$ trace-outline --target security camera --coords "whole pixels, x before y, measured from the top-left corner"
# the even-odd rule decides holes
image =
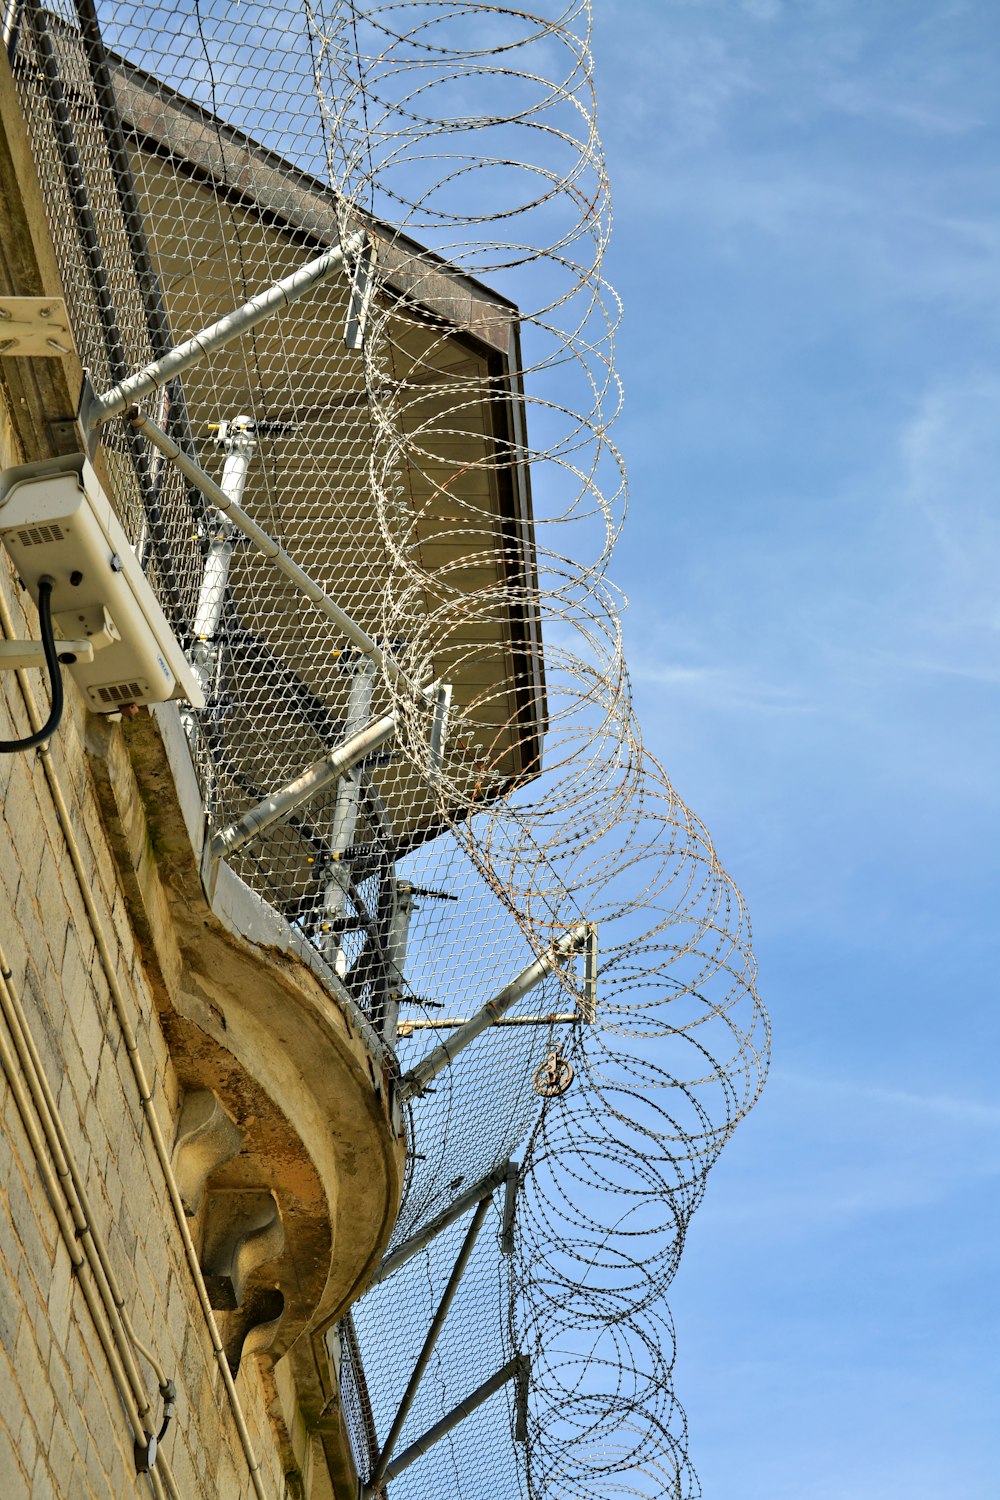
[[[182,698],[197,708],[204,707],[204,695],[162,611],[91,464],[80,454],[10,468],[0,473],[0,537],[29,593],[37,601],[42,587],[57,636],[72,644],[89,644],[93,650],[61,652],[92,710],[109,713],[129,704],[147,704]]]

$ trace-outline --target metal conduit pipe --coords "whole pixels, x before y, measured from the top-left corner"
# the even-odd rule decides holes
[[[76,11],[114,182],[134,268],[154,358],[162,358],[173,346],[173,339],[161,292],[158,274],[149,247],[112,77],[93,0],[76,0]],[[159,504],[164,464],[161,458],[152,477],[151,489],[144,502],[161,574],[179,588],[168,554],[168,539]],[[169,393],[171,411],[175,408],[185,448],[196,455],[182,389],[179,382]]]
[[[67,1133],[64,1126],[22,1003],[13,984],[9,968],[0,943],[0,974],[5,986],[4,1010],[25,1074],[36,1080],[40,1100],[39,1113],[58,1176],[63,1184],[68,1204],[81,1238],[86,1234],[91,1239],[100,1262],[101,1277],[130,1344],[150,1365],[162,1391],[170,1382],[156,1357],[136,1336],[103,1238],[96,1226],[82,1178],[73,1156]],[[136,1369],[137,1394],[142,1385]]]
[[[57,144],[75,222],[87,265],[98,311],[111,378],[120,381],[127,376],[128,365],[102,251],[99,233],[90,203],[84,171],[75,138],[56,53],[43,9],[35,3],[27,5],[29,22],[40,57]],[[154,483],[148,453],[136,435],[129,439],[132,460],[145,500],[152,494]],[[182,611],[182,595],[176,575],[167,563],[163,570],[163,589],[173,609],[180,615]],[[165,553],[160,562],[167,562]]]
[[[37,1052],[13,983],[5,952],[0,946],[0,1008],[15,1049],[13,1053],[5,1035],[0,1031],[0,1067],[6,1076],[70,1259],[137,1444],[154,1436],[156,1423],[149,1420],[153,1412],[132,1357],[131,1348],[102,1265],[107,1253],[88,1210],[80,1201],[71,1178],[78,1174],[60,1146],[55,1120],[48,1103],[51,1094],[44,1076],[33,1064]],[[155,1495],[180,1500],[165,1459],[149,1472]]]
[[[222,1342],[170,1160],[170,1154],[158,1118],[135,1034],[128,1016],[127,1001],[120,982],[105,928],[93,898],[80,849],[73,831],[69,809],[52,760],[50,746],[45,743],[38,752],[74,874],[95,941],[150,1136],[165,1181],[172,1210],[209,1335],[251,1481],[257,1500],[268,1500],[248,1428]],[[37,729],[43,723],[26,673],[21,669],[16,674],[32,728]],[[15,635],[12,617],[4,595],[0,592],[0,626],[8,639]]]

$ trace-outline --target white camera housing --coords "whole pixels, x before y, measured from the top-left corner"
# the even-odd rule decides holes
[[[55,580],[50,603],[56,635],[68,640],[87,639],[94,645],[92,661],[77,660],[69,668],[93,711],[109,713],[131,703],[149,704],[181,697],[197,708],[205,706],[201,687],[170,628],[123,529],[86,456],[79,454],[10,468],[0,473],[0,537],[29,592],[37,602],[39,578],[47,575]]]

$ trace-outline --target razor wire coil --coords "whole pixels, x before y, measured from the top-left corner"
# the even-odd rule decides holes
[[[360,303],[356,266],[169,387],[151,414],[213,474],[223,461],[210,427],[245,415],[253,431],[243,505],[407,674],[374,673],[362,716],[396,712],[397,740],[358,769],[350,835],[334,848],[344,784],[330,788],[232,858],[232,868],[318,952],[333,986],[383,1028],[399,1006],[393,1066],[403,1074],[441,1034],[427,1023],[466,1016],[579,919],[598,926],[599,1008],[591,1024],[494,1027],[412,1102],[409,1174],[394,1245],[514,1153],[522,1163],[513,1256],[485,1232],[400,1442],[404,1445],[515,1351],[533,1359],[526,1442],[512,1443],[513,1397],[503,1390],[391,1485],[391,1495],[697,1496],[684,1414],[673,1393],[674,1333],[664,1298],[712,1162],[761,1090],[769,1051],[745,908],[706,834],[644,744],[632,705],[617,593],[608,571],[626,505],[625,468],[609,432],[623,400],[613,352],[621,305],[601,274],[612,209],[597,125],[588,0],[542,15],[482,0],[332,0],[99,4],[113,99],[102,101],[79,4],[22,5],[12,54],[78,346],[96,384],[104,389],[197,329],[363,225],[373,248],[360,349],[342,337]],[[357,727],[360,658],[264,559],[234,540],[217,634],[208,644],[208,707],[189,721],[203,801],[216,829],[290,781]],[[110,423],[101,454],[120,513],[178,637],[193,650],[200,591],[219,519],[177,472]],[[361,1301],[341,1353],[343,1409],[364,1478],[462,1233],[459,1224]],[[578,963],[564,963],[515,1006],[513,1019],[586,1008]],[[407,681],[451,683],[454,695],[443,753],[432,752],[432,706]],[[532,1082],[557,1045],[575,1075],[566,1095],[541,1099]],[[401,975],[392,920],[404,893],[411,908]],[[116,158],[109,108],[126,147]]]

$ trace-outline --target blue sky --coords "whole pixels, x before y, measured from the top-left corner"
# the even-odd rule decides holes
[[[1000,1494],[996,1177],[1000,1160],[997,1014],[1000,661],[1000,9],[990,0],[598,0],[594,43],[601,117],[617,212],[607,271],[626,302],[619,357],[627,404],[615,433],[629,464],[634,499],[615,574],[630,596],[626,638],[644,732],[683,795],[706,821],[749,903],[776,1047],[769,1089],[716,1167],[671,1296],[681,1346],[676,1385],[691,1420],[692,1456],[711,1500],[871,1500]]]

